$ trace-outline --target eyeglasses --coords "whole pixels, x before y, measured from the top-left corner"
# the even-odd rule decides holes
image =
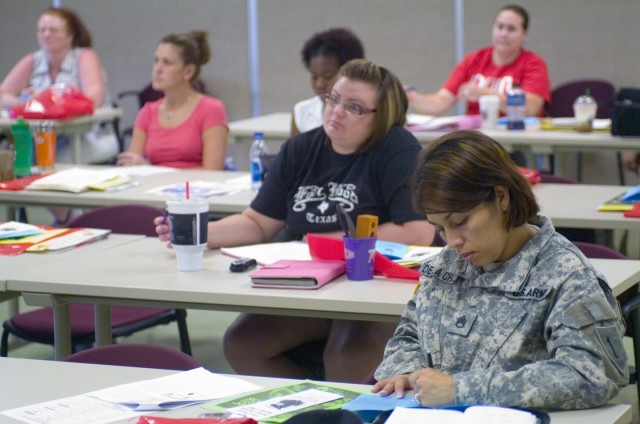
[[[320,96],[327,106],[334,108],[341,104],[344,110],[347,114],[354,115],[362,116],[367,114],[376,112],[378,109],[368,109],[356,103],[341,103],[340,97],[332,94],[327,93]]]

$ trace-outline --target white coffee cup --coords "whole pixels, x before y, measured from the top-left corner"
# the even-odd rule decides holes
[[[500,100],[499,96],[495,95],[482,95],[479,99],[479,106],[480,112],[482,116],[482,129],[495,129],[497,126],[499,111]]]
[[[206,199],[198,198],[190,198],[192,199],[168,200],[167,204],[168,221],[170,229],[170,240],[176,253],[177,261],[177,267],[179,271],[197,271],[202,269],[203,263],[203,255],[207,242],[208,216],[209,204]]]

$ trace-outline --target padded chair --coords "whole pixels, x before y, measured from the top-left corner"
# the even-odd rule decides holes
[[[156,236],[152,218],[163,215],[163,210],[145,205],[117,205],[90,210],[69,222],[68,227],[87,227],[109,229],[117,233]],[[112,329],[113,339],[130,335],[136,332],[162,324],[176,322],[178,328],[181,350],[188,355],[192,354],[186,321],[186,310],[162,308],[114,305],[111,309]],[[54,325],[52,308],[41,308],[12,316],[3,322],[3,331],[0,343],[0,356],[8,356],[8,338],[10,334],[31,342],[54,345]],[[95,341],[94,308],[92,304],[70,304],[72,348],[76,351],[91,345]]]
[[[547,105],[545,112],[548,117],[574,117],[573,104],[576,98],[584,94],[588,88],[590,95],[595,98],[598,108],[596,118],[603,119],[610,118],[612,106],[615,96],[615,86],[610,82],[605,80],[593,79],[586,79],[567,82],[553,89],[551,96],[551,103]],[[618,151],[617,156],[619,181],[621,185],[625,185],[624,178],[624,170],[622,162],[622,155]],[[578,180],[582,180],[582,153],[578,152],[577,175]]]
[[[577,180],[567,177],[541,172],[540,175],[540,183],[566,184],[580,184]]]
[[[191,356],[177,350],[161,345],[139,344],[117,344],[91,348],[70,355],[62,360],[68,362],[95,364],[150,368],[185,371],[201,367],[201,364]]]

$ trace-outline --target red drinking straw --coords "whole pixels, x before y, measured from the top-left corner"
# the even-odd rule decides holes
[[[186,181],[186,199],[189,200],[190,196],[189,183],[190,182]]]

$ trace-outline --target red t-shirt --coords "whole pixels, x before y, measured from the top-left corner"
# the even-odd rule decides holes
[[[145,148],[145,155],[151,164],[179,168],[193,168],[202,166],[203,141],[202,136],[204,131],[216,125],[227,126],[226,112],[223,103],[218,99],[203,95],[193,112],[184,122],[176,127],[170,128],[161,126],[158,121],[158,109],[162,103],[163,99],[152,102],[147,102],[139,112],[135,122],[135,127],[145,133],[147,137]]]
[[[455,67],[444,86],[448,90],[456,96],[462,84],[473,80],[479,82],[481,86],[496,89],[499,93],[504,94],[511,88],[514,83],[519,83],[524,91],[541,96],[546,102],[550,102],[550,81],[546,64],[542,58],[532,52],[523,50],[514,62],[504,66],[493,65],[492,58],[493,47],[488,47],[469,54]],[[467,113],[471,115],[479,114],[479,103],[469,101],[467,105]]]

